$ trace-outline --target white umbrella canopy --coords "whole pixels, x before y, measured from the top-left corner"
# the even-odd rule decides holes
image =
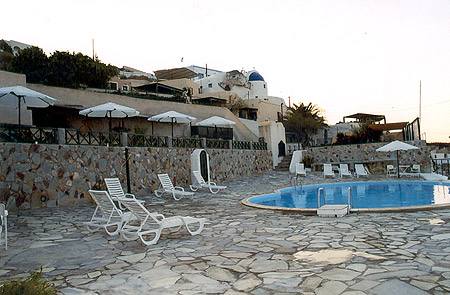
[[[23,102],[26,106],[38,108],[45,108],[51,105],[54,105],[58,100],[47,95],[41,93],[22,86],[13,86],[11,87],[6,87],[0,88],[0,101],[9,101],[17,99],[18,103],[19,114],[18,119],[18,124],[21,125],[20,110],[21,102]]]
[[[105,117],[109,118],[109,129],[111,132],[111,118],[122,118],[138,116],[140,113],[133,108],[125,106],[110,102],[103,104],[89,108],[83,110],[79,112],[80,115],[84,115],[88,117]]]
[[[176,123],[189,123],[196,120],[196,118],[185,114],[179,113],[175,111],[169,111],[164,113],[153,116],[147,119],[150,121],[172,123],[172,138],[173,136],[173,124]]]
[[[398,151],[402,150],[403,151],[410,150],[419,149],[418,147],[399,141],[394,141],[384,146],[377,149],[376,151],[379,152],[391,152],[395,151],[396,152],[397,172],[397,177],[400,177],[399,172],[399,166]]]
[[[197,123],[196,126],[214,126],[212,127],[219,126],[226,126],[233,125],[237,124],[233,121],[217,116],[213,116],[209,118],[208,118]]]
[[[376,151],[379,152],[389,152],[402,150],[406,150],[419,149],[418,147],[412,145],[399,141],[394,141],[384,146],[377,149]]]

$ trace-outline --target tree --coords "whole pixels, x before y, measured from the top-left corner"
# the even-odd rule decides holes
[[[33,83],[40,83],[45,84],[45,77],[47,73],[48,58],[41,48],[40,48],[34,46],[23,49],[18,55],[15,55],[11,63],[11,70],[18,73],[25,74],[28,82]]]
[[[240,109],[245,107],[246,106],[244,101],[243,101],[241,97],[234,93],[233,93],[229,95],[228,100],[228,101],[225,106],[234,114],[237,115]]]
[[[13,51],[9,44],[4,40],[2,40],[4,39],[0,40],[0,50],[7,53],[12,54],[13,54]]]
[[[284,123],[286,131],[294,133],[299,141],[303,145],[308,145],[310,142],[311,136],[317,133],[318,130],[326,126],[327,126],[325,118],[321,115],[321,111],[317,105],[313,105],[310,101],[310,103],[306,105],[302,103],[299,105],[293,104],[293,107],[288,107],[287,113],[284,119]]]
[[[16,56],[12,60],[11,70],[19,73],[26,74],[28,82],[37,83],[54,86],[74,88],[84,88],[88,87],[99,88],[106,88],[109,80],[114,76],[118,75],[119,71],[117,67],[102,63],[97,57],[93,59],[81,53],[72,53],[55,51],[49,58],[39,47],[31,47],[23,50]]]

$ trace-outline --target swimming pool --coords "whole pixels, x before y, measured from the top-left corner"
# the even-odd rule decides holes
[[[318,208],[318,189],[322,187],[325,194],[326,204],[348,204],[349,187],[351,187],[352,201],[352,209],[358,211],[367,211],[367,209],[400,208],[407,208],[450,204],[450,184],[435,182],[411,181],[389,181],[387,182],[363,182],[341,183],[312,185],[300,187],[294,187],[283,189],[276,193],[248,198],[242,202],[246,205],[269,209],[305,209],[306,211]],[[321,194],[321,205],[324,205],[324,198]]]

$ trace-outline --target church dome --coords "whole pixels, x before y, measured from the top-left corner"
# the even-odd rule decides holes
[[[257,72],[256,71],[252,72],[249,76],[248,81],[265,81],[264,78]]]

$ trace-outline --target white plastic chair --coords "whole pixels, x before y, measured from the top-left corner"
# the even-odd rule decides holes
[[[332,165],[330,164],[324,164],[323,167],[323,175],[325,179],[327,176],[334,177],[335,175],[333,170],[332,169]]]
[[[203,188],[207,188],[212,192],[210,193],[216,194],[222,189],[226,189],[226,186],[220,186],[216,184],[217,183],[211,181],[208,183],[205,181],[200,172],[201,171],[192,171],[192,172],[194,176],[194,181],[192,185],[189,186],[192,191],[196,191],[200,188],[205,187]]]
[[[107,189],[110,196],[114,201],[117,201],[120,209],[123,210],[125,209],[119,201],[125,198],[134,197],[136,196],[134,194],[126,193],[123,191],[119,178],[105,178],[104,180],[106,184]],[[142,200],[138,200],[143,203],[146,201]]]
[[[345,176],[347,176],[351,177],[352,175],[350,171],[348,169],[348,164],[340,164],[339,171],[340,176],[341,178]]]
[[[114,202],[109,195],[107,191],[103,191],[89,190],[89,193],[94,201],[96,202],[97,206],[89,222],[84,222],[90,232],[93,232],[101,228],[103,228],[107,233],[109,235],[113,236],[118,234],[124,222],[134,218],[130,212],[123,213],[120,209],[117,208]]]
[[[397,172],[394,166],[395,165],[387,165],[387,176],[396,176],[397,174]]]
[[[167,229],[172,229],[179,230],[184,225],[191,235],[197,235],[203,230],[205,218],[200,218],[176,216],[167,218],[163,215],[155,212],[151,213],[137,200],[134,198],[128,198],[122,201],[126,208],[138,218],[135,221],[129,220],[121,228],[120,233],[123,238],[128,241],[134,240],[138,238],[146,245],[152,245],[157,243],[160,237],[162,230]],[[193,224],[198,224],[198,228],[196,230],[192,230],[191,228]],[[150,235],[149,239],[145,238]]]
[[[358,179],[361,176],[367,176],[367,178],[370,174],[366,168],[363,164],[355,164],[355,172]]]
[[[156,190],[155,191],[155,195],[159,197],[166,193],[172,194],[174,199],[176,200],[180,200],[181,199],[176,196],[191,196],[195,194],[192,192],[188,192],[184,191],[184,188],[179,186],[174,186],[168,174],[158,174],[158,178],[159,178],[161,184],[160,189]],[[162,190],[161,188],[162,185]]]
[[[306,176],[306,171],[304,167],[304,164],[302,163],[296,163],[296,175],[299,176]]]
[[[0,229],[0,243],[3,242],[4,242],[5,246],[5,250],[7,250],[7,220],[8,212],[4,204],[0,204],[0,222],[1,220]],[[4,238],[2,238],[2,231],[3,233]]]

